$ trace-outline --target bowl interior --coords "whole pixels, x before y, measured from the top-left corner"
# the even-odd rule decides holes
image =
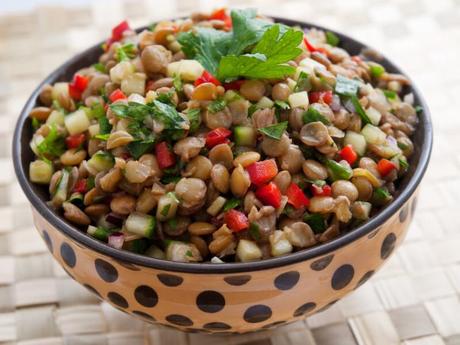
[[[423,110],[420,114],[420,122],[412,139],[414,143],[414,153],[410,160],[410,167],[408,172],[400,182],[395,200],[365,224],[327,243],[282,257],[251,263],[230,263],[223,265],[178,263],[155,259],[123,251],[116,250],[88,236],[81,231],[65,222],[59,214],[47,206],[48,194],[47,187],[29,183],[28,176],[28,164],[34,159],[34,155],[29,146],[29,142],[32,136],[32,127],[28,115],[31,109],[36,106],[36,100],[41,88],[44,84],[70,80],[77,70],[97,62],[99,55],[103,53],[100,43],[77,55],[65,63],[49,75],[34,91],[21,112],[15,131],[13,146],[13,156],[16,174],[26,195],[37,210],[57,227],[73,238],[96,250],[128,262],[176,271],[209,272],[238,272],[256,270],[293,263],[326,253],[347,243],[369,232],[382,224],[413,194],[422,178],[428,164],[432,143],[432,127],[428,108],[422,97],[415,86],[407,87],[405,93],[414,92],[415,104],[421,106]],[[340,47],[345,49],[352,55],[357,55],[367,46],[343,34],[336,32],[340,39]],[[280,18],[273,18],[278,22],[293,26],[297,25],[306,28],[314,27],[325,30],[332,31],[319,26]],[[379,61],[388,72],[403,73],[399,68],[383,56]]]

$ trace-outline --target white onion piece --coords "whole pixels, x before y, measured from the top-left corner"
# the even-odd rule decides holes
[[[125,238],[124,234],[119,232],[116,232],[109,235],[108,240],[108,245],[112,247],[117,249],[121,249],[124,243]]]

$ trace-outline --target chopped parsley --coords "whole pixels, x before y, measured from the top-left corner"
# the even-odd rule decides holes
[[[284,110],[286,110],[290,109],[290,106],[288,102],[279,100],[276,100],[274,103],[276,108]]]
[[[363,123],[366,124],[372,124],[372,123],[365,111],[362,107],[357,96],[356,95],[352,95],[350,98],[350,100],[352,103],[354,107],[356,113],[360,116]]]
[[[122,46],[116,49],[115,56],[115,57],[118,62],[125,61],[134,58],[136,55],[136,50],[137,50],[134,44],[132,43],[127,43]]]
[[[388,90],[383,90],[383,92],[386,98],[391,100],[396,99],[397,95],[398,94],[394,91]]]
[[[193,257],[192,251],[191,250],[187,250],[186,254],[184,254],[188,257]]]
[[[201,123],[201,109],[199,108],[191,108],[190,110],[189,108],[185,114],[187,117],[189,121],[190,125],[190,127],[189,131],[192,133],[196,132],[199,128]]]
[[[258,224],[254,223],[250,223],[249,230],[248,230],[250,235],[255,241],[259,241],[261,239],[260,228]]]
[[[333,46],[337,46],[340,42],[340,38],[334,33],[329,31],[326,31],[325,36],[326,34],[326,41],[329,45]]]
[[[259,132],[271,138],[276,140],[280,140],[288,125],[288,124],[287,120],[283,122],[258,129]]]
[[[37,149],[40,154],[40,156],[48,158],[54,158],[58,157],[65,152],[66,149],[64,137],[59,134],[56,125],[52,125],[48,134],[44,139],[44,140],[37,145]]]
[[[385,72],[385,68],[379,64],[373,63],[369,65],[369,70],[372,77],[378,78],[384,74]]]
[[[173,86],[176,91],[181,92],[183,91],[183,83],[181,78],[179,74],[174,74],[173,79]]]
[[[241,203],[241,200],[239,199],[234,199],[234,198],[226,201],[223,207],[223,212],[225,212],[231,209],[237,208]]]
[[[319,214],[313,213],[315,214],[305,214],[303,218],[304,222],[306,222],[316,234],[324,232],[326,229],[326,223],[324,217]]]
[[[160,212],[162,216],[166,217],[168,214],[171,207],[171,204],[168,204],[164,206]]]
[[[302,71],[303,72],[300,72],[296,85],[295,84],[294,92],[306,91],[310,91],[312,87],[311,82],[309,76],[306,72]]]
[[[219,100],[215,100],[210,103],[207,108],[211,113],[216,113],[221,111],[225,109],[226,105],[226,101],[223,99],[217,99]]]
[[[423,111],[423,107],[419,105],[418,105],[414,108],[417,114],[418,113],[419,113]]]
[[[104,64],[100,63],[96,63],[91,66],[97,71],[102,73],[106,73],[106,69]]]
[[[108,133],[106,134],[99,134],[95,135],[95,138],[103,141],[107,141],[110,136],[110,134]]]
[[[306,124],[312,122],[317,122],[319,121],[326,125],[330,124],[329,120],[316,109],[310,106],[307,111],[304,112],[303,117],[303,122]]]

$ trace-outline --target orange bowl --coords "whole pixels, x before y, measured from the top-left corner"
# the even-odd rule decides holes
[[[413,139],[415,150],[408,173],[400,183],[395,199],[374,217],[359,227],[327,243],[288,255],[256,262],[216,264],[206,263],[183,263],[161,260],[115,249],[89,236],[64,220],[62,216],[47,206],[48,193],[45,187],[31,184],[28,177],[28,163],[35,157],[29,147],[32,131],[28,114],[35,105],[38,95],[43,84],[70,79],[78,69],[96,62],[102,52],[99,44],[69,60],[48,76],[34,91],[21,112],[14,135],[13,152],[15,171],[21,186],[32,206],[35,225],[55,258],[71,277],[92,292],[121,310],[147,321],[174,327],[184,331],[199,331],[215,333],[242,333],[270,328],[299,319],[325,309],[366,282],[385,262],[404,239],[415,210],[417,190],[428,164],[432,145],[432,127],[428,109],[422,97],[414,86],[407,90],[413,92],[416,104],[423,106],[418,128]],[[341,38],[341,47],[356,55],[366,46],[340,33],[335,33]],[[401,73],[400,69],[383,57],[380,62],[388,71]],[[279,22],[291,25],[322,28],[307,23],[275,18]]]

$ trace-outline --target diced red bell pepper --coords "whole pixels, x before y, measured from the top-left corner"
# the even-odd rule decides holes
[[[309,207],[310,202],[309,198],[305,195],[302,189],[295,183],[291,183],[286,191],[286,195],[288,198],[288,203],[292,205],[293,207],[297,209],[303,206]]]
[[[242,80],[237,80],[227,83],[226,83],[223,85],[226,91],[227,90],[240,90],[241,87],[245,80],[240,79]]]
[[[118,41],[122,39],[124,31],[129,30],[131,29],[128,22],[125,20],[123,21],[114,27],[113,26],[112,33],[112,37],[111,37],[113,41]]]
[[[207,133],[206,138],[206,145],[209,149],[219,144],[225,143],[229,143],[230,142],[228,138],[232,133],[233,132],[223,127],[219,127],[219,128],[214,129]]]
[[[74,77],[72,82],[68,84],[68,88],[70,97],[76,100],[80,100],[81,98],[81,94],[83,93],[87,86],[89,82],[89,78],[88,77],[77,74]]]
[[[248,228],[249,226],[249,222],[247,216],[242,212],[232,209],[231,209],[224,214],[224,221],[225,223],[232,231],[237,232],[241,231]]]
[[[266,160],[253,163],[246,168],[249,174],[251,182],[256,186],[260,186],[267,183],[275,177],[278,173],[278,169],[275,160],[271,159],[270,160]]]
[[[225,27],[227,28],[231,28],[232,26],[232,21],[231,17],[227,14],[227,12],[225,8],[221,8],[214,11],[211,15],[209,19],[221,20],[225,23]]]
[[[127,98],[125,94],[119,89],[115,89],[109,96],[109,99],[112,103],[116,101],[121,99],[125,99]]]
[[[219,80],[212,75],[212,74],[205,70],[199,78],[195,80],[194,85],[195,86],[197,86],[204,83],[212,83],[217,86],[220,86],[221,84]]]
[[[77,148],[81,146],[85,140],[85,134],[83,133],[79,133],[81,134],[76,134],[66,137],[65,142],[68,149],[73,149]]]
[[[86,193],[87,189],[87,180],[85,179],[80,179],[78,180],[77,180],[73,189],[73,192],[78,193]]]
[[[331,186],[327,185],[322,186],[322,187],[315,185],[317,184],[312,184],[311,187],[312,192],[314,196],[330,196],[332,195],[332,191]]]
[[[346,145],[339,151],[339,155],[342,159],[346,161],[351,165],[353,165],[356,161],[358,157],[357,153],[354,150],[352,146],[353,145]]]
[[[159,167],[162,169],[168,168],[174,165],[176,160],[174,155],[170,150],[168,147],[167,143],[163,141],[155,145],[155,152]]]
[[[279,208],[281,204],[281,192],[277,185],[275,183],[271,182],[266,185],[260,187],[256,190],[255,194],[257,198],[258,199],[265,205],[269,205],[275,207],[275,208]]]
[[[381,176],[384,177],[390,173],[393,169],[396,169],[396,164],[387,159],[382,159],[378,162],[377,167],[377,169]]]
[[[329,105],[332,103],[333,99],[333,95],[332,91],[312,91],[314,92],[309,92],[309,102],[312,103],[317,103],[321,101]]]

